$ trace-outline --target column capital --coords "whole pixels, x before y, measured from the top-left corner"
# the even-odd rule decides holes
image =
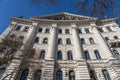
[[[57,28],[57,24],[55,22],[53,25],[52,23],[52,28]]]
[[[32,25],[33,27],[38,25],[38,23],[34,23],[33,21]]]
[[[71,25],[72,29],[76,29],[77,28],[76,23],[72,23]]]

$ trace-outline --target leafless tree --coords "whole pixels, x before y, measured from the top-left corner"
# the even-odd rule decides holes
[[[15,38],[11,37],[13,38],[7,38],[3,39],[1,43],[0,44],[0,49],[4,49],[5,48],[4,56],[0,58],[0,65],[6,64],[10,63],[13,59],[16,59],[16,57],[14,57],[14,54],[19,50],[20,50],[22,54],[21,55],[20,57],[24,58],[22,60],[21,66],[23,67],[26,67],[27,66],[28,68],[29,64],[29,58],[32,58],[35,53],[35,51],[32,47],[32,45],[28,44],[23,44],[23,40],[20,39],[22,38],[17,38],[19,37]],[[4,79],[7,78],[9,76],[11,76],[18,70],[20,69],[16,68],[12,71],[12,72],[3,77],[2,80],[6,80]],[[21,49],[21,47],[23,47],[24,45],[24,48]]]
[[[75,9],[77,13],[78,11],[78,14],[86,15],[90,16],[99,17],[100,19],[107,18],[110,16],[114,16],[112,17],[118,16],[118,15],[120,11],[119,7],[120,8],[119,4],[120,6],[120,0],[76,0],[70,1],[68,0],[68,5],[72,3],[71,7],[72,5],[74,7],[74,11]],[[46,5],[50,4],[54,6],[56,3],[57,1],[59,5],[60,4],[59,0],[30,0],[32,4],[37,5],[47,4]]]

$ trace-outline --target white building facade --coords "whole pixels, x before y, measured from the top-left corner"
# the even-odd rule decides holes
[[[9,38],[13,34],[18,37],[23,36],[24,37],[23,42],[25,44],[27,43],[35,49],[35,53],[32,57],[28,59],[28,64],[30,64],[26,67],[25,68],[22,64],[22,60],[24,60],[20,55],[21,51],[20,50],[15,53],[15,58],[8,64],[0,65],[0,78],[6,80],[120,80],[120,29],[117,23],[117,18],[112,18],[101,20],[97,18],[84,16],[73,14],[62,12],[64,13],[60,13],[43,16],[37,17],[33,17],[29,19],[17,18],[13,17],[9,26],[0,36],[0,40],[1,40],[7,37]],[[13,71],[13,75],[8,75],[12,73]]]

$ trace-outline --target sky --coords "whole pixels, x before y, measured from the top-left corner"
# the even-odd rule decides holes
[[[27,19],[28,19],[33,16],[38,16],[50,14],[62,12],[66,12],[75,14],[79,14],[78,13],[73,7],[74,6],[70,6],[74,3],[71,2],[76,0],[59,0],[59,4],[56,3],[56,4],[52,6],[53,5],[48,4],[50,5],[48,6],[44,4],[40,5],[42,6],[32,4],[30,0],[0,0],[0,33],[1,33],[9,26],[10,22],[10,18],[13,17],[17,17],[22,16]]]

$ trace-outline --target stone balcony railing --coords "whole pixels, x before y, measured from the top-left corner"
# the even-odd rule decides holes
[[[109,47],[120,47],[120,39],[111,39],[113,40],[109,40],[108,43]]]

